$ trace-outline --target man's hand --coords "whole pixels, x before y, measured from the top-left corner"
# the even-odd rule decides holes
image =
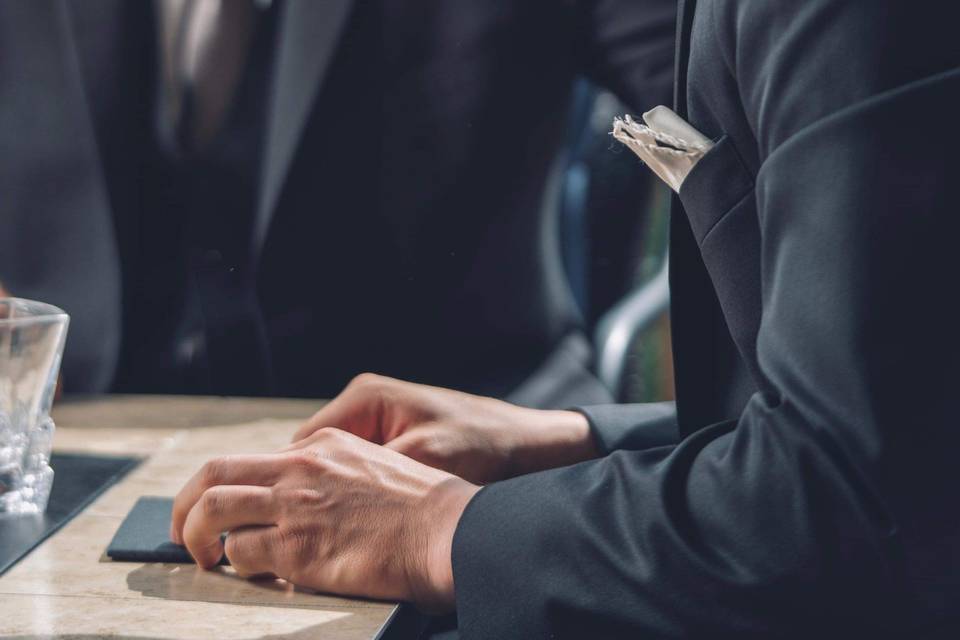
[[[264,574],[278,576],[293,583],[332,593],[414,602],[435,613],[452,610],[454,601],[451,549],[453,534],[464,508],[480,487],[337,429],[320,429],[304,440],[276,454],[225,457],[208,462],[180,491],[173,505],[171,540],[185,545],[198,564],[207,569],[216,565],[224,552],[239,574],[246,576]],[[220,535],[228,531],[224,550]]]
[[[502,401],[434,387],[410,383],[371,374],[363,374],[357,378],[335,399],[318,411],[296,434],[294,440],[300,440],[325,427],[335,427],[395,450],[431,466],[448,471],[472,482],[486,483],[539,470],[568,465],[598,456],[585,416],[569,411],[541,411],[519,407]]]

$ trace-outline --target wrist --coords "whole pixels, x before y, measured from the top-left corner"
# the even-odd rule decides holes
[[[422,538],[425,542],[422,564],[422,581],[415,581],[412,590],[415,602],[425,611],[438,614],[452,611],[455,607],[455,594],[452,564],[452,542],[459,521],[467,505],[481,488],[458,477],[451,477],[437,486],[426,496],[423,521],[427,532]]]
[[[555,410],[551,411],[530,410],[530,418],[527,428],[517,431],[523,434],[515,448],[512,475],[520,475],[537,471],[571,465],[598,457],[599,453],[587,418],[579,412]]]

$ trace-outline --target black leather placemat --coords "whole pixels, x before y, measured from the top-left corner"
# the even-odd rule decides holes
[[[69,521],[106,489],[115,483],[139,463],[138,458],[95,456],[68,454],[52,454],[51,465],[55,473],[53,486],[47,510],[43,515],[29,516],[10,516],[0,517],[0,576],[35,547]]]
[[[170,498],[145,496],[139,499],[124,520],[105,551],[109,557],[117,561],[177,563],[193,563],[192,559],[185,547],[172,543],[169,539],[169,532],[173,499]],[[221,558],[220,564],[229,564],[225,556]]]

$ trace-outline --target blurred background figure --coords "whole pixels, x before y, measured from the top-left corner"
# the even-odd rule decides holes
[[[663,270],[664,199],[626,154],[597,162],[610,147],[611,89],[634,113],[671,100],[674,1],[303,0],[142,0],[0,2],[0,278],[13,293],[60,304],[74,319],[63,371],[67,392],[110,391],[331,397],[355,374],[367,370],[543,406],[599,403],[632,390],[634,400],[669,395],[669,376],[628,376],[622,367],[598,380],[589,335],[608,309],[641,278],[652,279]],[[666,361],[661,338],[641,360]],[[627,305],[631,324],[636,327],[636,305]]]

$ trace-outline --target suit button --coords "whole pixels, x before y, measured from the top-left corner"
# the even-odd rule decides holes
[[[210,266],[219,265],[223,260],[223,255],[218,249],[208,249],[203,252],[202,259],[203,264]]]

